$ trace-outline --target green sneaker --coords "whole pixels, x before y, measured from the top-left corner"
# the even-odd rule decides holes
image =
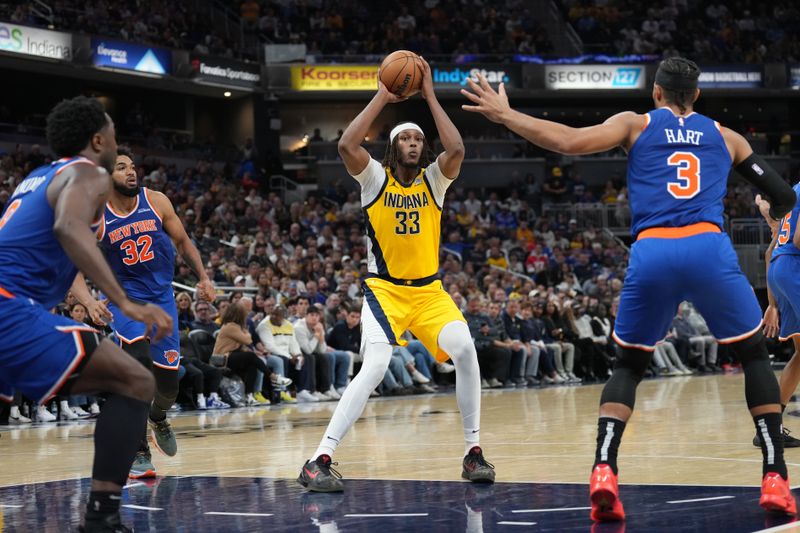
[[[177,443],[175,434],[166,417],[164,420],[156,422],[152,420],[148,419],[148,423],[151,429],[151,440],[154,446],[163,454],[171,457],[176,455],[177,451]]]
[[[156,471],[151,461],[150,453],[142,451],[136,453],[136,455],[132,466],[129,473],[129,478],[133,479],[154,478],[156,477]]]

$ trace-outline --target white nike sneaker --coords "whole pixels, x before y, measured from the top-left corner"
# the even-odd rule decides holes
[[[38,405],[36,412],[36,418],[37,422],[51,422],[56,421],[56,416],[51,413],[44,405]]]

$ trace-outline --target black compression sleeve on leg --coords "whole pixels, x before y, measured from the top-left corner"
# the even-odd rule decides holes
[[[152,369],[152,359],[149,341],[142,339],[129,344],[122,342],[122,350],[134,357],[138,361],[148,369]]]
[[[745,377],[745,391],[748,408],[752,409],[761,405],[780,404],[780,387],[770,364],[769,355],[764,334],[760,332],[748,338],[730,345],[731,350],[742,364]]]
[[[735,170],[767,196],[771,203],[770,214],[774,220],[779,220],[792,210],[796,202],[796,196],[794,191],[773,168],[754,152],[747,158],[734,168]]]
[[[146,419],[149,403],[123,396],[115,395],[109,395],[98,419],[94,435],[95,451],[93,470],[92,476],[95,480],[112,482],[121,486],[125,484],[135,454],[139,448],[141,435],[145,432]]]
[[[154,365],[152,369],[156,384],[156,389],[154,398],[150,412],[150,419],[154,421],[160,421],[166,419],[166,413],[173,405],[177,397],[179,390],[178,370],[166,369]]]
[[[621,354],[617,361],[611,377],[604,387],[601,395],[600,404],[609,403],[620,403],[634,409],[636,388],[643,378],[652,357],[652,353],[644,350],[620,347]]]

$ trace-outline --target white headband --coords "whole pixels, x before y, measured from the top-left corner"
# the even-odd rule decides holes
[[[400,124],[399,124],[391,130],[390,137],[390,142],[393,142],[396,137],[401,131],[408,130],[414,130],[418,132],[424,136],[423,130],[416,124],[412,122],[405,122]]]

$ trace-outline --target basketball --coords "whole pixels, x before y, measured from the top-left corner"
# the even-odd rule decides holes
[[[400,50],[392,53],[387,56],[382,63],[379,70],[379,79],[387,88],[392,93],[399,97],[403,98],[411,96],[420,91],[423,73],[418,54],[405,50]]]

